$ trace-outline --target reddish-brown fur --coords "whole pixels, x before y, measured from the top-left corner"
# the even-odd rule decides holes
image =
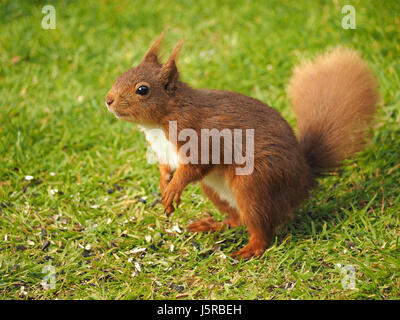
[[[217,222],[212,218],[206,218],[196,221],[189,225],[189,230],[193,232],[202,232],[211,231],[213,232],[224,228],[225,226],[230,227],[235,227],[241,224],[239,212],[235,209],[230,206],[226,201],[222,200],[214,190],[206,185],[207,184],[202,183],[202,189],[209,199],[214,203],[218,210],[227,214],[228,216],[225,220],[221,222]]]
[[[180,81],[176,63],[182,42],[177,45],[166,63],[160,64],[158,56],[163,33],[149,49],[140,65],[127,71],[119,77],[105,99],[111,102],[109,109],[124,120],[145,124],[161,125],[168,137],[169,121],[177,121],[178,132],[186,128],[192,128],[200,135],[200,129],[254,129],[254,172],[249,175],[235,175],[236,164],[181,164],[174,173],[167,165],[160,165],[160,185],[163,204],[168,214],[174,210],[173,203],[179,204],[181,194],[187,184],[201,180],[212,171],[216,170],[227,179],[236,199],[238,210],[232,207],[212,189],[202,183],[204,192],[220,211],[227,213],[228,217],[221,223],[208,218],[193,223],[188,227],[192,231],[215,231],[227,225],[233,227],[244,222],[250,234],[249,243],[233,255],[244,258],[261,255],[270,242],[277,227],[288,220],[293,209],[306,199],[311,189],[316,186],[315,178],[341,164],[342,160],[353,155],[362,145],[369,122],[375,111],[378,96],[376,81],[364,62],[355,52],[344,49],[337,49],[297,68],[289,86],[289,93],[299,126],[298,139],[292,129],[276,110],[255,99],[233,92],[201,89],[197,91]],[[135,94],[136,88],[143,83],[149,86],[151,95],[144,97]],[[186,142],[177,142],[178,149]],[[225,148],[221,147],[221,160]]]

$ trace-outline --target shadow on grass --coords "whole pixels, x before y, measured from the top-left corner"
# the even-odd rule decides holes
[[[301,239],[306,239],[322,233],[325,225],[327,231],[333,228],[344,219],[348,218],[346,211],[360,210],[364,208],[373,200],[369,207],[378,206],[381,211],[382,201],[386,202],[395,198],[397,193],[396,186],[400,176],[400,168],[398,168],[400,153],[400,141],[392,138],[396,134],[396,130],[389,129],[379,133],[374,140],[373,147],[366,151],[360,158],[360,163],[355,173],[357,181],[349,181],[350,175],[342,178],[345,168],[339,171],[338,180],[329,190],[324,184],[324,179],[320,179],[320,186],[312,192],[311,197],[307,200],[305,204],[295,211],[293,219],[276,234],[278,244],[282,243],[289,233],[293,240],[297,241]],[[349,228],[356,227],[350,223]],[[367,175],[363,170],[369,171]],[[365,166],[369,166],[368,170]]]

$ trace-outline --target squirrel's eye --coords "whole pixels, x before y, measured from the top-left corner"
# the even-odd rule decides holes
[[[143,86],[138,87],[136,91],[136,94],[143,95],[144,95],[148,94],[149,90],[150,89],[146,86],[142,85]]]

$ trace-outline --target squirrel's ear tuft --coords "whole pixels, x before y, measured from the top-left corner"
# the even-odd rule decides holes
[[[160,52],[161,44],[166,32],[165,30],[164,30],[153,43],[148,50],[143,59],[142,62],[151,62],[155,63],[160,64],[158,57],[158,56]]]
[[[176,83],[179,77],[179,73],[177,67],[177,62],[181,48],[183,44],[183,40],[181,40],[175,47],[172,52],[170,56],[164,65],[162,66],[161,71],[161,79],[164,83],[164,86],[167,91],[171,92],[175,89]]]

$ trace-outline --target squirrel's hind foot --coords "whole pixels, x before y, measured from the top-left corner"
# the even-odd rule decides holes
[[[264,252],[267,246],[267,243],[261,239],[259,239],[255,237],[251,237],[248,244],[246,246],[239,250],[235,252],[231,255],[233,258],[239,258],[246,259],[258,256],[261,256]]]
[[[191,232],[214,232],[223,228],[223,223],[221,222],[217,222],[211,217],[209,218],[204,218],[194,222],[189,225],[188,228]]]
[[[188,228],[191,232],[214,232],[216,231],[225,229],[235,227],[240,225],[240,220],[237,218],[228,217],[224,220],[221,222],[217,222],[211,217],[209,218],[204,218],[194,222],[189,225]]]

